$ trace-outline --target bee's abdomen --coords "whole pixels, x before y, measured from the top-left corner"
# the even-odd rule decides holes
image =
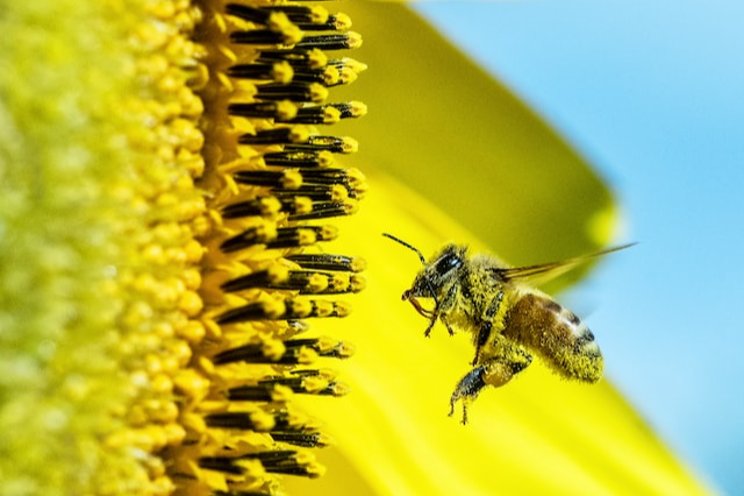
[[[602,355],[591,331],[575,314],[549,298],[540,294],[526,293],[521,296],[510,309],[505,320],[504,336],[520,343],[535,352],[554,370],[565,377],[590,382],[597,382],[602,375],[603,363]]]

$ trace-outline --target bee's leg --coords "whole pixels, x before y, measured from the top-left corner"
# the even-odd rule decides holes
[[[435,308],[431,313],[429,324],[425,330],[424,335],[425,337],[429,337],[432,329],[438,319],[441,319],[445,325],[450,335],[454,335],[454,332],[446,321],[444,317],[454,306],[456,297],[456,288],[454,285],[450,287],[442,300],[438,302]]]
[[[458,400],[462,400],[463,410],[462,423],[464,426],[467,422],[467,405],[476,399],[480,391],[486,384],[484,379],[485,373],[485,366],[481,366],[475,368],[466,374],[459,382],[451,396],[450,403],[450,411],[448,415],[450,416],[454,415],[455,405]]]
[[[478,362],[480,355],[481,348],[485,345],[489,338],[491,333],[492,327],[492,322],[488,321],[481,323],[476,338],[476,343],[475,355],[471,365],[475,366]]]
[[[447,320],[446,319],[444,315],[443,314],[440,318],[440,319],[446,327],[450,336],[454,336],[454,331]]]
[[[477,365],[479,358],[481,349],[487,342],[491,334],[494,319],[500,308],[504,295],[503,291],[498,291],[496,295],[490,301],[483,315],[476,339],[475,345],[476,347],[475,354],[472,365]]]
[[[414,307],[418,313],[429,320],[427,327],[424,332],[424,337],[429,337],[431,330],[436,322],[439,315],[438,309],[440,305],[438,305],[432,310],[428,310],[422,307],[416,298],[412,297],[410,298],[406,298]]]
[[[457,289],[456,285],[451,285],[447,292],[437,308],[437,315],[446,327],[450,336],[454,336],[454,332],[450,325],[446,320],[446,316],[451,310],[454,306],[456,301]]]
[[[424,336],[428,338],[430,335],[432,329],[436,322],[439,315],[439,314],[436,310],[432,315],[426,328],[424,332]]]
[[[460,399],[463,404],[463,412],[462,423],[467,424],[467,405],[475,400],[482,389],[487,385],[498,387],[505,385],[518,373],[525,369],[532,362],[532,357],[525,350],[516,349],[508,356],[491,358],[469,372],[461,379],[451,396],[449,416],[454,415],[455,404]]]

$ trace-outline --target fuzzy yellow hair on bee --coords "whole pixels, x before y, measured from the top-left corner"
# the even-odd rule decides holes
[[[534,354],[558,374],[566,378],[595,383],[602,377],[603,357],[592,332],[576,315],[530,284],[537,280],[562,273],[590,259],[629,247],[629,244],[562,261],[521,267],[509,267],[493,256],[480,254],[470,256],[465,245],[447,244],[428,261],[417,248],[391,234],[383,235],[415,252],[423,265],[410,288],[403,293],[402,299],[411,303],[417,312],[429,321],[424,333],[427,338],[436,322],[442,322],[452,336],[456,330],[470,332],[475,350],[471,370],[460,380],[450,398],[450,416],[454,413],[455,404],[461,400],[463,409],[462,424],[467,423],[467,408],[486,385],[501,387],[530,365]],[[425,308],[418,299],[431,299],[435,303],[433,309]]]

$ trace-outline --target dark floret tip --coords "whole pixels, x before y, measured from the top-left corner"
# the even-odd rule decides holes
[[[236,444],[215,449],[190,461],[194,466],[223,473],[226,485],[214,494],[244,496],[270,493],[275,482],[265,474],[320,475],[323,469],[301,448],[318,448],[330,442],[315,423],[289,411],[294,394],[340,396],[349,390],[330,373],[313,367],[349,357],[355,352],[351,344],[327,337],[314,337],[307,320],[344,317],[350,313],[349,303],[334,300],[335,295],[358,292],[365,286],[363,260],[343,255],[328,254],[316,244],[337,238],[338,230],[333,224],[320,225],[320,221],[354,213],[368,186],[358,170],[341,168],[339,155],[356,152],[359,144],[351,138],[334,136],[328,125],[366,114],[364,103],[326,101],[334,86],[351,83],[367,66],[342,54],[329,56],[328,51],[357,47],[362,43],[347,15],[330,13],[325,8],[297,3],[267,2],[249,5],[227,1],[218,23],[204,25],[205,33],[228,38],[234,45],[204,56],[204,65],[217,64],[215,72],[194,75],[194,84],[206,85],[205,97],[225,103],[219,110],[242,135],[228,135],[239,144],[235,159],[224,158],[233,150],[214,149],[216,170],[231,192],[211,199],[209,223],[217,234],[206,240],[210,250],[205,260],[212,273],[202,285],[208,308],[201,321],[210,339],[203,342],[204,350],[199,362],[203,370],[223,379],[212,382],[209,408],[194,416],[195,431],[212,430],[211,441],[231,434],[214,429],[251,431],[275,450]],[[222,139],[226,133],[216,130],[212,132]]]

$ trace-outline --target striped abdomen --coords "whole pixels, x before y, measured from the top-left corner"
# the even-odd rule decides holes
[[[509,311],[505,320],[504,336],[525,346],[537,354],[556,372],[567,378],[591,382],[597,382],[602,375],[603,363],[602,355],[591,331],[580,320],[577,316],[548,297],[539,293],[523,293]]]

